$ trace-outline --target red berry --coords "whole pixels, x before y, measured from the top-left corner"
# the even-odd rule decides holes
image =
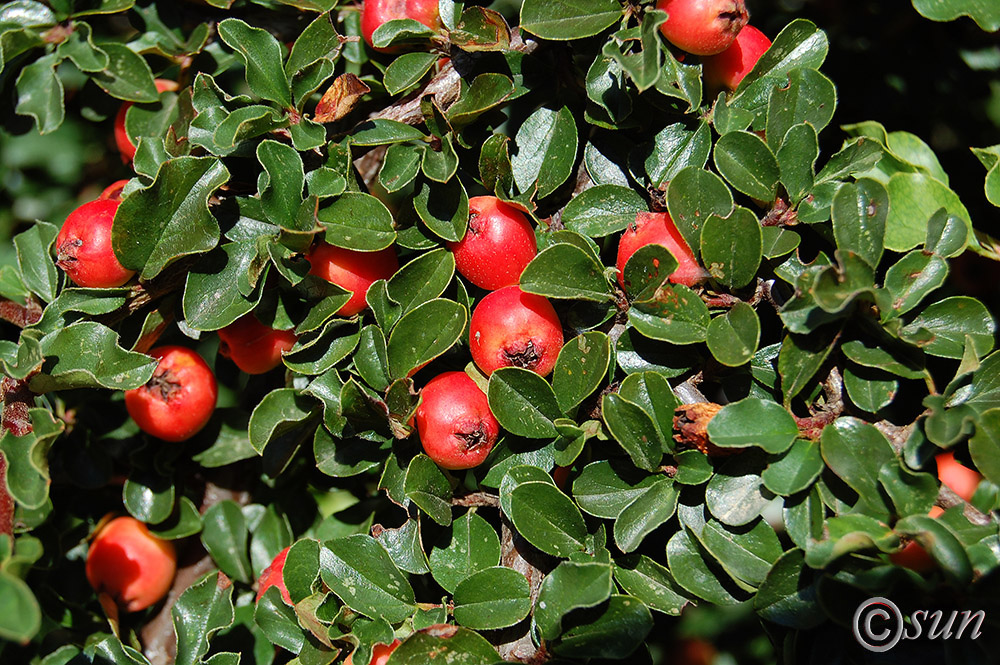
[[[376,29],[390,20],[403,19],[413,19],[433,29],[437,27],[439,20],[439,5],[438,0],[365,0],[362,5],[361,26],[362,35],[366,43],[375,50],[388,53],[398,50],[393,48],[387,49],[374,47],[372,36]]]
[[[721,52],[728,48],[748,21],[749,17],[744,0],[659,0],[656,5],[657,9],[665,11],[669,16],[660,29],[665,38],[675,46],[689,53],[697,55],[713,55]]]
[[[135,273],[123,267],[115,255],[112,246],[111,232],[115,215],[120,204],[120,200],[100,199],[83,204],[72,212],[64,222],[55,242],[57,264],[79,287],[108,288],[124,285]]]
[[[678,261],[678,268],[668,277],[671,282],[691,286],[705,279],[707,274],[697,261],[691,249],[679,231],[668,213],[657,213],[639,212],[634,225],[627,228],[620,239],[617,256],[618,282],[624,288],[624,269],[628,261],[637,250],[647,245],[658,244],[669,250]]]
[[[108,593],[126,612],[135,612],[146,608],[160,601],[170,589],[176,570],[176,553],[172,543],[153,536],[143,522],[127,516],[115,518],[99,530],[90,545],[86,561],[85,571],[88,581],[96,591]]]
[[[451,470],[469,469],[478,466],[488,457],[499,435],[499,424],[489,408],[487,396],[467,374],[458,371],[443,373],[431,380],[421,391],[421,402],[414,417],[418,433],[425,452],[436,463],[443,468]]]
[[[735,90],[771,45],[771,41],[760,30],[748,24],[739,34],[731,46],[724,51],[714,56],[708,56],[703,59],[703,74],[706,87],[716,90],[724,89]]]
[[[160,360],[152,377],[145,385],[125,392],[125,403],[129,414],[144,432],[161,439],[174,442],[183,441],[193,436],[205,426],[213,414],[217,398],[217,384],[211,369],[197,353],[190,349],[178,346],[164,346],[151,350],[147,354]]]
[[[100,200],[108,199],[113,200],[120,200],[122,191],[129,181],[128,179],[123,179],[114,182],[102,191],[98,198]]]
[[[521,211],[493,196],[479,196],[470,199],[470,217],[468,230],[461,242],[447,244],[454,254],[458,271],[475,285],[488,290],[494,290],[517,283],[521,273],[538,252],[533,228],[527,218]]]
[[[263,324],[251,313],[242,317],[228,326],[218,331],[220,339],[219,353],[225,357],[230,358],[240,369],[248,374],[264,374],[281,364],[282,353],[292,348],[298,339],[292,330],[277,330]]]
[[[390,278],[399,267],[396,253],[392,247],[376,252],[362,252],[336,247],[325,242],[319,242],[306,257],[311,265],[310,273],[348,290],[353,294],[350,299],[336,314],[343,316],[353,316],[367,307],[366,296],[368,288],[377,280]]]
[[[132,102],[125,102],[121,106],[114,120],[114,128],[113,132],[116,144],[121,156],[123,163],[127,164],[131,162],[134,158],[137,147],[131,140],[126,130],[125,123],[127,110],[132,106]],[[159,93],[177,90],[178,84],[173,81],[162,79],[156,79],[154,83]]]
[[[294,605],[284,582],[283,575],[283,569],[290,547],[286,547],[279,553],[265,569],[258,580],[258,589],[255,601],[259,602],[269,588],[273,586],[278,588],[282,598],[287,605]]]
[[[966,501],[970,501],[975,493],[982,476],[976,471],[962,464],[956,459],[953,451],[939,453],[936,457],[937,473],[940,482],[948,487]]]
[[[498,368],[512,366],[529,369],[544,377],[551,372],[563,343],[562,327],[555,310],[545,297],[523,292],[515,284],[490,293],[479,302],[472,316],[470,332],[470,348],[473,359],[479,368],[488,375]]]
[[[372,657],[368,665],[385,665],[391,655],[401,643],[398,639],[393,641],[391,645],[379,644],[374,646],[372,650]],[[353,665],[352,654],[344,661],[344,665]]]

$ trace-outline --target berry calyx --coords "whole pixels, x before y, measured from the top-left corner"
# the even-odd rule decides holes
[[[386,53],[397,52],[397,48],[378,48],[374,46],[372,36],[376,29],[390,20],[403,19],[413,19],[433,29],[437,27],[439,20],[439,4],[437,0],[364,0],[361,12],[361,28],[362,36],[368,46],[377,51]]]
[[[284,602],[289,605],[294,605],[283,579],[283,569],[290,547],[286,547],[278,553],[272,561],[264,570],[258,580],[258,589],[255,602],[259,602],[267,590],[273,586],[278,588]]]
[[[185,347],[175,346],[164,346],[152,350],[147,353],[159,361],[151,379],[141,387],[126,391],[125,400],[127,411],[141,430],[157,438],[173,442],[183,441],[192,437],[206,425],[214,411],[218,393],[216,380],[210,368],[196,352]]]
[[[121,608],[128,612],[140,611],[160,601],[170,589],[176,570],[176,553],[172,543],[152,535],[144,523],[132,517],[124,516],[112,520],[99,530],[89,547],[85,568],[87,579],[96,592],[108,593]]]
[[[447,242],[448,248],[453,252],[459,273],[475,285],[488,290],[494,290],[517,283],[523,270],[537,254],[537,245],[533,227],[521,211],[493,196],[480,196],[469,199],[470,215],[468,230],[461,242]]]
[[[956,459],[953,451],[939,453],[936,457],[937,474],[940,481],[967,502],[971,501],[982,478],[978,472],[964,465]]]
[[[678,262],[678,266],[668,279],[672,282],[688,286],[692,286],[706,278],[708,273],[698,264],[690,247],[680,233],[669,214],[665,212],[658,213],[638,212],[634,225],[629,226],[623,233],[619,242],[617,257],[618,282],[625,289],[624,276],[624,269],[628,261],[637,250],[647,245],[660,244],[670,251]]]
[[[128,164],[133,160],[138,147],[133,143],[126,130],[125,123],[127,111],[134,104],[131,102],[125,102],[121,106],[115,118],[113,132],[115,141],[121,157],[124,164]],[[154,83],[158,92],[174,91],[178,89],[178,84],[174,81],[163,79],[155,79]]]
[[[484,297],[475,308],[470,325],[470,349],[474,362],[488,376],[498,368],[512,366],[530,370],[544,377],[551,372],[563,343],[562,326],[554,309],[547,299],[539,295],[522,292],[518,286],[512,285],[493,292]]]
[[[758,29],[747,24],[740,32],[731,46],[717,55],[705,57],[702,61],[704,82],[707,88],[718,91],[722,89],[735,90],[761,57],[770,48],[772,41]]]
[[[744,0],[659,0],[656,5],[657,9],[664,11],[668,14],[668,18],[660,27],[661,32],[670,43],[684,51],[697,55],[713,55],[721,52],[729,47],[749,20],[749,15]]]
[[[95,288],[109,288],[121,286],[132,278],[134,271],[124,268],[114,254],[111,235],[115,214],[120,204],[120,200],[100,199],[83,204],[72,212],[64,222],[55,242],[56,263],[77,286]]]
[[[353,316],[367,307],[366,294],[371,284],[380,279],[389,279],[398,269],[398,259],[392,247],[376,252],[363,252],[336,247],[325,242],[319,242],[306,257],[311,266],[309,273],[339,286],[352,293],[351,299],[336,313],[341,316]]]
[[[385,665],[391,655],[401,643],[397,638],[390,645],[382,644],[378,644],[373,647],[371,660],[369,661],[369,665]],[[344,661],[344,665],[353,665],[352,654]]]
[[[280,365],[283,352],[290,350],[298,340],[293,330],[276,330],[260,322],[251,312],[217,332],[220,338],[219,353],[233,361],[239,369],[248,374],[263,374]]]
[[[425,453],[442,468],[456,470],[474,468],[486,460],[494,446],[499,434],[499,424],[489,408],[487,396],[467,374],[455,371],[441,374],[430,381],[421,392],[421,402],[414,415],[415,424]]]

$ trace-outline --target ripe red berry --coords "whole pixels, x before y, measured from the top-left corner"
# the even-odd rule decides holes
[[[660,29],[665,38],[675,46],[689,53],[697,55],[712,55],[722,52],[731,45],[743,27],[747,24],[749,17],[744,0],[659,0],[656,5],[657,9],[665,11],[669,16]]]
[[[401,643],[398,639],[393,641],[390,645],[380,644],[374,646],[372,650],[372,656],[369,665],[385,665],[391,655]],[[352,654],[344,661],[344,665],[353,665]]]
[[[703,59],[703,76],[707,88],[715,90],[727,89],[734,91],[771,45],[771,41],[758,29],[750,25],[746,25],[729,48],[714,56],[708,56]]]
[[[124,516],[113,519],[98,531],[90,545],[85,566],[87,579],[95,591],[108,593],[126,612],[140,611],[158,602],[169,592],[176,570],[176,554],[173,544],[151,534],[145,524],[131,517]]]
[[[287,605],[294,605],[284,582],[283,575],[283,569],[290,547],[286,547],[280,552],[264,570],[258,580],[258,589],[255,601],[259,602],[269,588],[273,586],[278,588],[282,598]]]
[[[57,265],[80,287],[109,288],[123,285],[134,275],[133,271],[124,268],[115,256],[112,246],[111,233],[115,214],[120,204],[120,200],[100,199],[83,204],[72,212],[64,222],[55,242]]]
[[[120,200],[122,191],[129,181],[127,179],[123,179],[114,182],[103,190],[101,194],[99,195],[98,200],[110,199],[111,200]]]
[[[637,250],[647,245],[658,244],[668,249],[678,261],[678,268],[668,277],[671,282],[691,286],[705,279],[707,273],[698,263],[690,247],[681,235],[669,214],[640,212],[636,218],[635,224],[627,228],[620,239],[617,256],[618,282],[624,288],[624,269],[628,261]]]
[[[551,372],[563,343],[562,326],[555,311],[546,298],[538,295],[522,292],[518,286],[514,285],[490,293],[478,303],[472,317],[470,331],[470,348],[473,359],[479,368],[488,375],[500,367],[515,366],[534,371],[543,377]]]
[[[353,294],[350,299],[336,314],[343,316],[353,316],[367,307],[366,296],[368,288],[377,280],[390,278],[399,267],[396,253],[392,247],[376,252],[362,252],[340,248],[321,241],[310,252],[306,257],[311,265],[310,273],[348,290]]]
[[[230,359],[246,374],[263,374],[273,369],[281,364],[282,353],[292,348],[298,339],[293,330],[277,330],[263,324],[251,313],[242,317],[228,326],[218,331],[220,339],[219,354]]]
[[[127,111],[132,106],[132,102],[125,102],[121,106],[115,118],[113,132],[116,144],[121,156],[123,163],[128,164],[133,160],[137,147],[132,141],[126,130],[125,123]],[[154,82],[158,92],[173,91],[177,90],[178,84],[173,81],[162,79],[156,79]]]
[[[439,5],[438,0],[364,0],[361,12],[361,27],[362,35],[366,43],[375,50],[382,52],[393,52],[397,50],[392,48],[388,49],[374,47],[372,36],[376,29],[390,20],[403,19],[413,19],[431,28],[436,28],[439,21]]]
[[[493,196],[481,196],[470,198],[470,217],[468,231],[459,243],[448,242],[448,247],[454,254],[458,271],[475,285],[488,290],[494,290],[517,283],[521,273],[538,252],[533,228],[527,218],[521,211]]]
[[[193,436],[205,426],[213,414],[217,398],[217,384],[211,369],[197,353],[190,349],[178,346],[164,346],[151,350],[147,354],[160,360],[152,377],[145,385],[125,392],[125,402],[128,413],[144,432],[161,439],[174,442],[183,441]]]
[[[421,392],[421,402],[415,413],[414,419],[424,451],[436,463],[443,468],[451,470],[469,469],[478,466],[488,457],[499,435],[499,424],[489,408],[487,396],[467,374],[458,371],[442,373],[430,381]]]
[[[936,457],[937,473],[940,482],[948,487],[966,501],[971,501],[982,477],[978,472],[964,465],[956,459],[953,451],[939,453]]]

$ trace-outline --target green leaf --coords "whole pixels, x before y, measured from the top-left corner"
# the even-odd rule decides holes
[[[636,597],[652,609],[674,616],[678,616],[689,601],[668,569],[645,555],[631,555],[618,559],[615,563],[614,576],[619,585],[628,593]]]
[[[449,40],[464,51],[469,52],[499,51],[504,52],[510,49],[511,30],[503,16],[497,11],[480,7],[469,7],[463,11],[459,21],[449,33]]]
[[[0,452],[6,460],[6,487],[0,486],[4,493],[15,501],[23,509],[41,509],[49,499],[49,487],[51,483],[48,459],[49,452],[54,441],[61,435],[65,428],[61,420],[56,420],[49,411],[39,408],[29,408],[26,415],[30,418],[31,432],[17,437],[10,429],[6,429],[0,441]]]
[[[54,131],[62,125],[65,115],[63,85],[55,70],[59,62],[55,54],[49,54],[24,67],[17,78],[16,85],[18,96],[16,112],[21,115],[31,116],[35,119],[39,134],[46,134]]]
[[[245,297],[240,289],[241,279],[247,279],[257,255],[256,242],[245,241],[224,244],[204,258],[188,273],[183,295],[183,310],[186,323],[195,330],[207,331],[220,329],[232,323],[252,310],[260,300],[262,291],[255,288],[253,297]]]
[[[883,243],[886,231],[886,219],[889,213],[889,197],[884,187],[875,180],[861,179],[855,184],[846,183],[838,191],[833,200],[832,213],[833,226],[838,248],[856,253],[872,268],[877,268],[883,252]]]
[[[517,150],[511,159],[513,178],[522,194],[530,193],[540,200],[552,193],[572,175],[578,147],[578,137],[576,123],[571,110],[565,106],[558,110],[543,107],[537,110],[522,123],[515,138]]]
[[[543,552],[562,558],[567,558],[574,553],[584,550],[587,533],[586,525],[582,516],[572,500],[551,484],[542,482],[527,482],[517,486],[510,494],[510,510],[509,517],[517,530],[527,541]]]
[[[844,385],[852,403],[860,409],[869,413],[876,413],[891,404],[899,388],[899,381],[888,374],[875,369],[847,367],[844,370]]]
[[[167,519],[173,511],[175,498],[175,488],[170,478],[136,468],[125,482],[123,489],[123,503],[131,515],[137,519],[152,524],[157,524]]]
[[[422,182],[413,200],[414,207],[419,217],[431,232],[446,241],[457,242],[462,239],[468,226],[469,214],[469,198],[464,186],[458,177],[445,184],[428,181]]]
[[[769,99],[766,130],[767,142],[775,151],[781,146],[787,133],[792,127],[801,123],[809,123],[817,134],[825,128],[833,117],[836,106],[836,90],[832,81],[815,69],[800,68],[789,71],[788,80],[785,86],[776,88]]]
[[[628,295],[633,296],[638,303],[663,295],[662,286],[678,268],[678,261],[671,251],[663,245],[658,243],[651,243],[638,248],[627,261],[622,274],[622,282]]]
[[[457,623],[476,630],[492,630],[509,627],[518,623],[528,615],[532,604],[528,582],[523,574],[510,568],[500,567],[493,567],[474,573],[458,584],[454,594],[454,615]]]
[[[464,127],[486,112],[500,105],[514,94],[516,88],[510,78],[499,73],[489,72],[478,75],[467,87],[463,80],[461,91],[458,100],[447,110],[447,117],[452,126],[457,130]]]
[[[377,118],[363,123],[358,126],[349,138],[350,144],[360,146],[374,146],[391,144],[414,140],[423,140],[427,137],[418,129],[397,121]]]
[[[752,112],[759,117],[764,113],[772,91],[775,87],[782,88],[786,86],[789,74],[793,70],[799,68],[819,69],[825,59],[829,49],[829,41],[825,33],[808,20],[795,19],[784,28],[775,38],[771,47],[759,59],[751,72],[743,79],[729,103]]]
[[[310,332],[301,336],[294,347],[282,356],[282,360],[286,367],[301,374],[316,375],[324,373],[355,350],[360,339],[360,333],[356,323],[335,317],[329,320],[319,332]],[[334,300],[335,304],[340,301]]]
[[[813,628],[823,622],[825,618],[817,598],[817,588],[813,581],[813,576],[805,564],[805,557],[801,549],[794,549],[784,553],[776,562],[759,588],[754,600],[754,608],[760,616],[776,624],[796,629],[805,630]]]
[[[569,340],[560,351],[553,371],[552,386],[560,410],[565,413],[579,404],[599,387],[608,371],[610,362],[610,339],[602,332],[588,332]]]
[[[302,71],[314,63],[323,59],[334,59],[339,56],[342,45],[339,34],[331,21],[331,15],[326,12],[316,17],[298,36],[285,63],[284,68],[287,77],[291,80],[294,75]]]
[[[932,216],[928,224],[927,237],[925,241],[925,249],[941,257],[952,258],[962,253],[968,244],[969,238],[969,229],[960,218],[948,214],[945,209],[941,209]]]
[[[484,637],[466,628],[450,626],[446,628],[433,627],[414,633],[392,653],[393,665],[424,665],[437,659],[457,665],[493,665],[497,659],[497,651]]]
[[[366,535],[356,534],[327,541],[320,554],[322,580],[347,606],[364,615],[373,618],[382,618],[391,623],[397,623],[409,617],[414,611],[414,592],[407,578],[396,568],[388,554],[376,540]]]
[[[937,255],[914,249],[888,269],[885,279],[885,287],[893,297],[892,310],[881,313],[883,320],[904,314],[919,305],[926,297],[944,284],[948,274],[948,265],[945,259]]]
[[[678,284],[661,286],[651,300],[637,301],[629,311],[629,322],[645,337],[680,345],[697,343],[705,340],[711,319],[708,309],[703,300],[692,289]]]
[[[27,643],[41,630],[42,616],[39,604],[29,586],[22,580],[5,571],[0,571],[0,638],[19,643]]]
[[[705,503],[711,514],[724,524],[731,526],[743,526],[755,520],[772,497],[765,488],[759,473],[760,465],[757,457],[748,453],[743,453],[728,460],[719,468],[706,487],[705,494]],[[677,570],[671,565],[672,570]]]
[[[894,527],[896,533],[911,537],[923,547],[940,568],[950,583],[960,586],[969,584],[973,576],[973,571],[965,548],[954,534],[940,521],[924,515],[911,515],[898,521]]]
[[[931,0],[913,0],[913,5],[921,15],[935,21],[951,21],[963,16],[970,16],[984,30],[988,32],[994,32],[1000,29],[1000,9],[986,0],[948,0],[944,2],[935,2]]]
[[[195,665],[202,662],[202,658],[209,652],[211,637],[233,624],[234,610],[232,600],[233,587],[231,582],[223,573],[216,571],[206,575],[183,592],[171,608],[171,616],[175,633],[177,637],[177,648],[175,662],[179,665]]]
[[[714,154],[714,162],[721,175],[737,190],[755,199],[769,201],[773,198],[780,178],[780,170],[776,156],[762,139],[755,134],[745,131],[724,134],[715,145]]]
[[[785,188],[794,203],[798,203],[804,198],[815,183],[815,166],[819,153],[819,146],[816,130],[808,123],[791,126],[785,135],[780,148],[776,152],[779,167],[781,183]]]
[[[670,215],[678,229],[690,247],[700,251],[703,224],[710,216],[729,217],[733,210],[733,197],[731,191],[719,176],[699,167],[691,166],[681,170],[670,180],[667,192],[667,204]]]
[[[435,150],[430,146],[424,147],[422,162],[422,172],[430,179],[439,183],[447,183],[455,174],[458,168],[459,160],[454,148],[452,137],[449,133],[442,139],[440,150]]]
[[[394,59],[385,70],[384,84],[388,92],[392,95],[398,94],[418,82],[431,69],[438,59],[438,54],[429,52],[415,52],[401,55]]]
[[[13,241],[17,256],[18,272],[25,286],[45,301],[51,303],[56,298],[59,276],[50,254],[50,250],[59,232],[54,225],[43,222],[38,222],[26,230],[14,236]]]
[[[247,551],[248,539],[248,530],[244,516],[239,506],[235,501],[227,499],[211,506],[205,513],[203,519],[203,527],[200,538],[202,543],[220,569],[229,576],[245,583],[250,583],[253,578]]]
[[[657,476],[638,472],[634,469],[607,461],[599,461],[587,465],[573,484],[573,496],[581,508],[589,514],[606,519],[616,519],[623,510],[637,498],[645,493],[658,480]]]
[[[111,96],[122,100],[142,103],[159,101],[159,92],[155,85],[152,71],[145,59],[124,45],[116,43],[101,43],[99,48],[107,54],[109,59],[107,67],[99,73],[92,75],[91,79]]]
[[[286,108],[292,106],[291,88],[283,67],[281,44],[266,30],[250,26],[239,19],[228,18],[218,23],[218,31],[222,40],[236,52],[246,67],[245,75],[249,87],[255,94],[264,99],[275,102]]]
[[[571,659],[580,658],[597,658],[626,659],[643,643],[653,627],[653,620],[648,607],[632,596],[612,595],[609,601],[597,607],[574,614],[559,639],[552,646],[553,653]]]
[[[257,147],[256,156],[267,174],[266,185],[260,192],[261,207],[270,222],[285,228],[307,231],[312,228],[300,228],[296,223],[296,216],[303,202],[303,189],[305,181],[302,159],[297,151],[290,146],[271,140],[264,140]]]
[[[630,188],[612,184],[603,184],[590,188],[572,199],[563,211],[562,221],[567,229],[591,237],[603,237],[623,230],[635,220],[637,211],[648,211],[648,207],[644,199]]]
[[[446,530],[430,551],[428,557],[431,573],[435,581],[452,594],[460,583],[474,573],[493,567],[500,563],[501,550],[500,541],[494,528],[473,510],[469,510],[464,516],[452,522],[450,529]]]
[[[969,450],[976,467],[987,479],[994,483],[1000,482],[1000,409],[994,408],[981,413],[975,432],[969,443]]]
[[[919,356],[916,360],[910,358],[899,358],[896,354],[885,348],[866,346],[862,340],[853,340],[842,344],[841,349],[847,358],[861,366],[879,369],[907,379],[923,379],[925,375]]]
[[[663,452],[663,445],[659,431],[648,414],[639,406],[615,394],[607,394],[602,399],[602,411],[603,417],[612,435],[621,445],[638,468],[653,472],[659,467]]]
[[[608,600],[613,590],[612,579],[612,567],[603,563],[586,563],[563,561],[543,579],[539,592],[534,618],[543,638],[551,641],[560,635],[563,618],[573,610],[595,606]]]
[[[993,349],[996,323],[991,314],[981,302],[975,299],[963,296],[954,296],[931,304],[917,315],[910,323],[902,328],[901,335],[903,339],[921,348],[931,356],[959,359],[963,357],[967,337],[971,339],[977,357],[984,356]]]
[[[700,541],[707,550],[735,580],[754,586],[760,586],[774,563],[782,553],[782,547],[774,530],[764,519],[755,522],[752,527],[732,527],[721,524],[713,520],[708,520],[699,535]]]
[[[647,180],[652,187],[660,188],[687,167],[705,167],[711,148],[711,129],[707,123],[702,122],[692,131],[683,123],[678,122],[667,126],[655,136],[652,143],[642,145],[630,155],[631,170],[638,180]],[[642,178],[643,173],[648,177]]]
[[[728,606],[737,605],[744,599],[744,595],[737,590],[732,591],[722,582],[726,577],[724,573],[713,568],[707,563],[697,542],[686,530],[682,529],[672,536],[668,542],[666,550],[668,566],[678,585],[686,591],[717,605]]]
[[[281,592],[275,587],[270,587],[255,605],[253,609],[254,622],[269,642],[279,647],[295,652],[301,652],[305,644],[305,640],[302,629],[299,627],[294,610],[286,605],[282,599]]]
[[[832,350],[833,332],[828,330],[824,334],[807,336],[790,334],[785,336],[778,359],[778,371],[781,378],[781,388],[785,406],[807,386],[819,370]]]
[[[589,252],[569,243],[557,243],[544,249],[526,266],[520,277],[520,286],[523,291],[557,299],[582,300],[597,302],[608,302],[612,297],[608,281],[604,275],[604,266]]]
[[[414,19],[408,18],[397,18],[385,22],[378,26],[372,35],[372,42],[376,49],[385,49],[412,42],[419,42],[433,37],[435,33],[431,28]]]
[[[523,29],[544,39],[555,40],[574,40],[596,35],[612,25],[621,17],[621,6],[614,0],[583,0],[572,2],[566,2],[562,0],[525,0],[521,8],[520,22]]]
[[[555,436],[556,432],[553,421],[561,417],[562,413],[552,387],[535,372],[517,367],[506,367],[495,370],[490,377],[487,391],[490,409],[502,427],[515,435],[530,438],[545,438]]]
[[[452,488],[447,478],[438,466],[426,455],[421,454],[414,457],[408,466],[404,482],[404,491],[407,497],[436,522],[447,527],[452,521],[451,508]]]
[[[701,241],[701,251],[702,261],[712,276],[732,288],[740,288],[752,282],[760,265],[763,249],[763,241],[760,223],[752,212],[746,208],[736,207],[730,217],[725,219],[712,215],[705,221]]]
[[[769,453],[775,454],[783,452],[791,446],[799,434],[798,427],[794,418],[784,407],[771,401],[755,398],[747,398],[724,406],[708,423],[707,432],[712,443],[723,448],[738,448],[757,446]]]
[[[873,426],[851,417],[842,417],[823,429],[821,440],[821,452],[828,467],[850,487],[858,493],[860,502],[868,507],[869,514],[884,515],[889,513],[881,494],[878,479],[879,468],[895,459],[894,451],[882,433]]]
[[[314,400],[293,388],[282,388],[268,393],[258,403],[254,409],[249,422],[249,431],[250,441],[256,451],[262,455],[271,443],[285,440],[290,438],[295,441],[302,439],[307,432],[302,431],[318,406]]]
[[[731,367],[738,367],[748,363],[756,352],[760,338],[760,323],[754,308],[740,301],[726,314],[713,319],[707,331],[707,342],[709,350],[721,364]]]
[[[886,224],[885,247],[893,251],[904,252],[916,247],[925,241],[930,220],[943,207],[949,215],[955,216],[962,220],[971,234],[972,230],[971,218],[968,211],[955,192],[935,178],[924,174],[904,173],[897,173],[889,180],[888,187],[890,206]]]
[[[319,210],[317,217],[326,230],[325,238],[330,244],[347,249],[366,252],[380,251],[391,246],[396,238],[392,215],[383,203],[372,195],[356,192],[346,192],[326,207]]]
[[[454,301],[443,299],[433,299],[417,307],[402,317],[393,329],[387,344],[390,378],[402,378],[407,376],[410,372],[442,354],[458,342],[465,328],[469,313],[464,307]]]
[[[666,452],[673,452],[672,434],[674,413],[679,404],[678,400],[667,381],[661,374],[651,371],[629,374],[621,383],[618,393],[621,397],[641,407],[652,419],[659,433]]]
[[[645,537],[672,517],[677,507],[678,490],[670,480],[665,479],[655,483],[623,509],[614,522],[614,537],[616,545],[625,553],[632,552],[641,545]]]
[[[818,444],[807,440],[798,440],[776,460],[769,463],[767,468],[761,474],[765,487],[776,494],[782,496],[789,496],[809,488],[823,470],[824,464]]]
[[[119,205],[112,231],[112,241],[115,253],[124,267],[140,271],[143,279],[155,277],[171,262],[184,255],[206,252],[215,247],[219,237],[219,227],[208,206],[209,199],[215,191],[229,179],[229,171],[216,157],[181,157],[164,162],[151,187],[133,192]]]
[[[41,341],[41,350],[47,359],[46,365],[41,372],[30,379],[29,385],[34,392],[41,393],[78,388],[104,388],[120,390],[134,389],[146,383],[151,377],[157,362],[143,354],[126,351],[118,345],[118,336],[114,331],[96,322],[82,321],[44,336]]]

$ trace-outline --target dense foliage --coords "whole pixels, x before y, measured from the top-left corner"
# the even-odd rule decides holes
[[[366,46],[357,5],[336,0],[15,0],[0,6],[0,90],[8,225],[18,224],[0,269],[3,435],[0,439],[0,661],[40,663],[296,663],[368,662],[374,646],[403,640],[388,664],[606,661],[665,662],[696,645],[749,662],[863,662],[849,622],[861,600],[886,595],[907,608],[987,609],[986,633],[997,634],[997,570],[1000,566],[1000,364],[992,282],[960,272],[999,261],[1000,145],[973,148],[985,168],[955,184],[926,139],[873,118],[835,115],[852,81],[824,74],[832,43],[823,26],[758,3],[751,17],[775,42],[734,92],[703,86],[702,61],[667,44],[653,2],[527,0],[486,5],[441,0],[438,28],[403,19],[382,26]],[[487,292],[457,273],[452,244],[468,232],[470,196],[495,195],[529,215],[539,251],[520,275],[520,289],[550,300],[566,338],[550,376],[508,366],[483,375],[470,356],[470,319]],[[167,601],[128,615],[94,593],[83,570],[91,537],[107,517],[129,514],[176,548],[178,571]],[[502,432],[493,453],[477,468],[448,472],[426,455],[412,423],[424,384],[446,371],[464,371],[482,388]],[[124,395],[151,382],[158,363],[146,353],[165,344],[194,349],[218,380],[218,405],[206,427],[185,442],[167,442],[144,433],[128,415]],[[56,264],[55,239],[70,210],[127,176],[112,230],[114,255],[136,277],[115,289],[76,287]],[[311,272],[307,252],[320,239],[342,250],[396,253],[400,269],[370,287],[363,312],[340,315],[351,294]],[[668,213],[706,275],[689,287],[666,279],[683,260],[658,244],[642,247],[617,271],[618,241],[642,213]],[[277,369],[247,375],[216,332],[247,316],[298,336]],[[914,1],[896,8],[931,33],[957,24],[981,34],[1000,29],[1000,7],[986,0]],[[978,640],[903,643],[893,654],[935,662],[992,663],[988,634]],[[940,483],[935,459],[945,450],[984,477],[968,497]],[[124,131],[137,148],[131,165],[100,158],[89,176],[80,165],[113,143],[111,126],[125,101]],[[256,600],[256,580],[289,545],[282,580]],[[915,542],[928,556],[920,573],[889,558]],[[1000,51],[967,54],[982,70]],[[689,638],[727,632],[714,648]],[[45,180],[31,177],[24,165],[46,164]],[[54,204],[38,193],[48,186],[64,193]]]

